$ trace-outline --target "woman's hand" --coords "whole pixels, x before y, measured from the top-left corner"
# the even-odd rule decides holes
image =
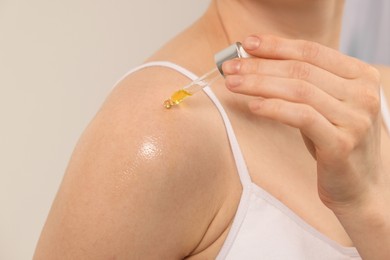
[[[380,84],[379,73],[372,67],[356,59],[344,55],[335,50],[313,42],[298,40],[290,40],[268,35],[258,35],[247,38],[243,43],[245,50],[255,58],[228,61],[223,66],[223,70],[226,75],[226,86],[233,92],[256,97],[248,105],[254,114],[300,129],[309,150],[317,161],[318,189],[320,197],[324,204],[336,212],[341,212],[346,208],[357,208],[372,200],[372,195],[378,193],[378,186],[382,186],[384,173],[381,165],[380,132],[381,128],[380,109]]]

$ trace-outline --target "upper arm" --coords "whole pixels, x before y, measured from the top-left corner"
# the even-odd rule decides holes
[[[214,154],[218,154],[218,147],[209,144],[211,133],[196,115],[186,114],[191,112],[178,110],[168,112],[161,108],[161,95],[152,96],[153,89],[137,93],[138,88],[131,89],[123,82],[111,95],[83,134],[75,150],[41,236],[35,256],[36,259],[54,259],[58,256],[73,259],[169,259],[182,258],[192,251],[202,238],[221,201],[221,189],[219,183],[224,183],[218,173],[218,163],[210,161]]]

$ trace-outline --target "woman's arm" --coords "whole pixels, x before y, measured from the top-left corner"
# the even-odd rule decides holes
[[[226,86],[233,92],[256,97],[249,103],[250,110],[256,115],[281,122],[299,129],[304,137],[306,146],[317,162],[318,193],[323,203],[333,211],[353,241],[363,259],[390,259],[390,171],[383,167],[382,161],[389,158],[381,158],[381,139],[380,98],[379,93],[380,79],[378,71],[366,64],[317,43],[299,40],[290,40],[268,35],[256,35],[247,39],[242,43],[246,51],[257,58],[236,60],[225,63],[223,67],[226,76]]]

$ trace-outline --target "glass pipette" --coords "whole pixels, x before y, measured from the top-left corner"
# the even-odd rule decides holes
[[[200,77],[195,80],[177,91],[174,92],[169,99],[165,100],[163,104],[165,108],[169,109],[170,108],[174,105],[176,105],[180,103],[187,97],[191,96],[202,89],[207,86],[211,86],[214,82],[222,76],[220,72],[217,67]]]
[[[210,86],[217,80],[224,75],[222,70],[222,66],[223,62],[236,58],[246,58],[251,56],[246,53],[242,46],[238,41],[232,45],[226,48],[219,52],[214,56],[216,65],[217,65],[214,69],[193,81],[189,84],[178,90],[173,93],[169,99],[165,100],[163,104],[165,108],[170,109],[173,105],[177,105],[180,103],[186,98],[192,95],[201,90],[206,86]]]

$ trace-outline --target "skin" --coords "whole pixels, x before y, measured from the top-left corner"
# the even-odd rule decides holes
[[[343,1],[285,0],[261,1],[215,0],[204,16],[152,56],[149,60],[170,60],[200,75],[213,67],[213,54],[235,40],[242,41],[245,49],[255,58],[226,62],[223,67],[228,76],[214,85],[213,89],[229,115],[245,158],[253,182],[267,190],[320,232],[344,246],[355,246],[364,259],[390,259],[390,225],[389,162],[382,159],[390,157],[390,140],[381,122],[379,104],[379,84],[383,85],[385,93],[389,93],[390,83],[387,76],[381,78],[378,69],[336,52]],[[169,69],[154,67],[131,74],[116,87],[85,131],[76,147],[38,243],[34,259],[214,259],[226,238],[241,196],[241,188],[222,121],[215,108],[204,94],[200,93],[169,111],[164,109],[160,103],[172,92],[189,80]],[[380,68],[381,73],[388,73],[387,68]]]

